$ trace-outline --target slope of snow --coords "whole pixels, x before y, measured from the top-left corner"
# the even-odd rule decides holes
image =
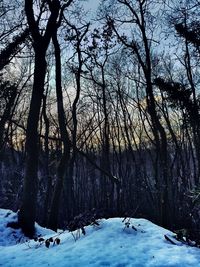
[[[26,241],[27,238],[22,234],[21,230],[17,229],[13,229],[6,227],[9,222],[13,222],[17,221],[17,214],[9,210],[0,209],[0,248],[3,246],[10,246],[18,244],[16,243],[21,243]],[[39,237],[40,234],[41,236],[50,234],[54,234],[56,233],[51,230],[43,228],[37,224],[36,225],[36,233]],[[0,258],[0,262],[1,264],[1,260]]]
[[[16,243],[16,241],[21,235],[21,231],[15,231],[15,239],[13,236],[12,229],[6,227],[7,222],[11,219],[16,219],[16,215],[12,212],[7,210],[0,210],[0,266],[5,267],[11,266],[36,267],[45,267],[50,266],[67,267],[102,266],[129,267],[133,266],[142,267],[144,266],[159,267],[189,267],[191,266],[200,267],[200,249],[191,247],[184,245],[176,246],[169,243],[164,239],[164,234],[170,234],[170,232],[144,219],[131,219],[129,228],[125,227],[124,223],[122,223],[123,218],[104,219],[99,221],[100,226],[91,226],[85,227],[86,235],[81,234],[81,230],[70,233],[66,232],[58,234],[46,229],[41,228],[37,224],[37,234],[45,235],[45,239],[52,237],[54,238],[58,236],[61,241],[60,245],[50,245],[50,248],[45,247],[44,243],[40,245],[33,240],[23,243]],[[137,231],[131,228],[133,224]]]

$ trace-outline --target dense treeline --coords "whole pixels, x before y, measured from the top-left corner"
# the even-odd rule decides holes
[[[181,2],[144,0],[103,0],[99,6],[95,23],[80,6],[79,1],[72,0],[64,1],[12,1],[9,6],[7,0],[0,2],[0,18],[2,27],[0,61],[1,74],[0,93],[0,207],[19,210],[18,226],[29,236],[34,235],[34,224],[36,220],[42,224],[56,230],[58,226],[65,227],[76,215],[92,209],[103,210],[107,216],[140,216],[148,218],[163,226],[170,228],[198,228],[199,219],[198,196],[200,173],[200,132],[199,71],[200,41],[199,3],[195,0]],[[19,20],[10,19],[17,11],[20,16]]]

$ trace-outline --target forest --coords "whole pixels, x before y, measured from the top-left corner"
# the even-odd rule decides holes
[[[75,0],[0,0],[0,148],[0,208],[10,209],[18,213],[18,221],[13,227],[20,227],[27,236],[33,237],[36,222],[55,231],[59,228],[67,229],[70,223],[86,216],[107,217],[127,217],[146,218],[168,229],[191,229],[200,233],[200,99],[199,91],[200,85],[200,2],[196,0],[105,0],[97,1],[96,9],[89,10],[87,1]]]

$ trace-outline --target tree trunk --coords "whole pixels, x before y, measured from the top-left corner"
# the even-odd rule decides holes
[[[56,185],[52,201],[49,219],[48,222],[48,227],[55,231],[57,230],[58,222],[59,210],[61,198],[61,196],[63,192],[63,187],[64,179],[66,176],[70,158],[70,149],[71,147],[69,138],[68,133],[66,129],[66,122],[64,110],[62,90],[61,75],[61,56],[60,47],[57,38],[57,32],[54,32],[53,38],[53,42],[55,51],[56,69],[56,90],[57,100],[58,118],[61,137],[63,143],[64,149],[64,150],[57,172],[57,178]]]
[[[26,147],[26,151],[25,172],[23,192],[22,206],[20,210],[18,215],[19,223],[24,233],[28,236],[33,236],[35,230],[34,225],[36,217],[37,188],[37,184],[38,158],[38,125],[41,106],[42,96],[43,98],[44,85],[46,69],[45,51],[36,51],[35,56],[35,63],[34,78],[32,94],[29,113],[27,124]]]

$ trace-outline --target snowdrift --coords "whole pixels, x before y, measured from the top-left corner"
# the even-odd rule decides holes
[[[59,233],[54,232],[36,225],[37,234],[40,238],[42,237],[41,241],[28,240],[24,237],[20,230],[15,230],[6,227],[7,223],[17,219],[16,214],[11,211],[0,209],[0,266],[5,267],[11,266],[16,267],[44,267],[51,266],[66,267],[102,266],[129,267],[134,266],[141,267],[145,266],[187,267],[191,266],[200,267],[200,249],[187,246],[183,244],[175,245],[171,244],[165,240],[164,235],[173,233],[156,225],[145,219],[132,219],[129,221],[125,221],[121,218],[103,219],[97,222],[100,225],[91,225],[84,228],[85,232],[80,229],[71,233],[67,232]],[[59,237],[60,243],[59,245],[52,241],[48,249],[45,245],[45,240],[52,238],[54,240]]]

